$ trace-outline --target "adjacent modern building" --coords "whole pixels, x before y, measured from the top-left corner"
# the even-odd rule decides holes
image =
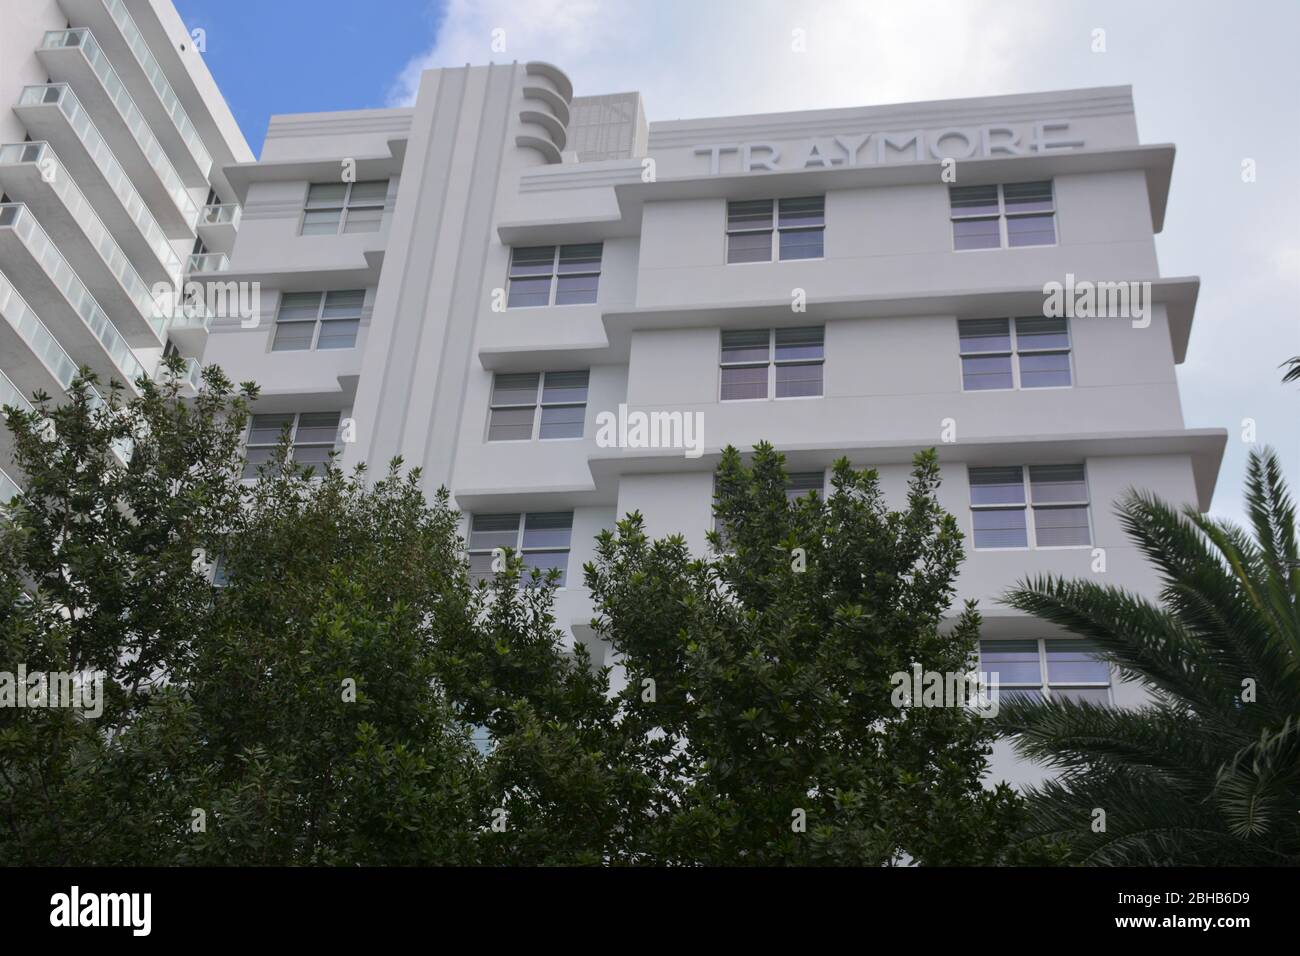
[[[15,397],[65,388],[81,362],[121,379],[154,372],[166,348],[262,386],[247,442],[250,475],[290,427],[297,460],[418,464],[429,491],[446,484],[462,512],[473,570],[489,574],[494,548],[520,549],[527,565],[561,572],[556,614],[568,633],[605,661],[581,575],[597,532],[637,509],[654,536],[680,532],[701,552],[712,524],[713,472],[722,449],[768,440],[787,455],[792,495],[824,490],[834,459],[878,467],[886,493],[901,506],[913,453],[937,446],[943,471],[942,504],[961,520],[969,544],[958,596],[979,598],[985,618],[983,665],[1024,693],[1136,703],[1143,691],[1115,680],[1082,643],[995,603],[1003,588],[1024,575],[1094,576],[1154,596],[1158,579],[1123,534],[1111,504],[1130,485],[1207,509],[1227,433],[1185,427],[1175,375],[1189,339],[1199,280],[1160,276],[1153,237],[1162,228],[1175,148],[1140,142],[1130,89],[1121,87],[647,124],[639,93],[578,96],[560,68],[537,62],[426,71],[413,108],[274,116],[259,160],[254,160],[168,0],[4,0],[0,96],[12,109],[0,116],[0,390]],[[159,318],[141,292],[160,281],[222,289],[252,308],[201,308]],[[1022,781],[1035,775],[998,748],[994,775]]]

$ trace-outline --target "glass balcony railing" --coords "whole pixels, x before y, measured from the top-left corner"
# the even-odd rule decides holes
[[[53,190],[62,200],[87,237],[150,326],[161,344],[165,333],[165,320],[155,312],[153,295],[70,176],[59,172],[61,167],[52,148],[45,142],[0,145],[0,165],[34,164]]]
[[[201,172],[206,177],[211,170],[212,159],[200,136],[166,77],[164,72],[128,11],[123,0],[104,0],[107,9],[177,129]]]
[[[42,42],[41,49],[79,48],[115,105],[121,117],[187,224],[192,228],[198,219],[199,208],[189,194],[181,178],[147,123],[144,117],[91,32],[87,28],[47,31]]]
[[[133,388],[136,380],[145,375],[145,370],[124,338],[24,204],[0,204],[0,228],[12,229],[25,244],[32,255],[41,265],[48,277],[60,290],[86,326],[99,342],[115,366],[125,377],[125,382]]]
[[[230,203],[226,204],[210,204],[204,207],[198,225],[219,225],[228,224],[237,229],[239,224],[242,212],[241,207],[237,204]]]
[[[30,402],[17,386],[0,370],[0,407],[6,406],[18,408],[27,412],[33,411],[33,407]]]
[[[87,111],[66,83],[26,86],[19,97],[19,106],[56,105],[62,112],[89,155],[158,259],[175,283],[180,281],[183,263],[110,148],[90,118]]]
[[[7,505],[14,499],[21,495],[21,488],[2,470],[0,470],[0,505]]]
[[[190,331],[207,332],[210,328],[215,313],[209,308],[200,308],[185,302],[176,307],[168,325],[169,332],[186,332]]]
[[[0,315],[26,344],[65,391],[70,388],[79,368],[69,356],[4,274],[0,272]]]
[[[201,273],[226,271],[229,267],[229,259],[227,255],[216,253],[206,253],[202,254],[194,254],[189,257],[187,264],[187,272],[194,273]]]

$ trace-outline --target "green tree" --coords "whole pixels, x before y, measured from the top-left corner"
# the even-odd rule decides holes
[[[1163,583],[1159,604],[1119,589],[1092,582],[1045,578],[1023,581],[1007,594],[1007,603],[1094,641],[1126,679],[1145,681],[1152,693],[1151,704],[1135,710],[1068,702],[1004,701],[999,723],[1016,738],[1018,752],[1054,768],[1057,778],[1029,791],[1030,834],[1068,841],[1074,861],[1105,865],[1271,865],[1300,863],[1300,578],[1294,508],[1274,452],[1251,453],[1246,484],[1246,504],[1253,534],[1185,507],[1180,511],[1149,494],[1130,491],[1117,509],[1127,533],[1158,570]],[[1105,810],[1105,831],[1093,827],[1095,809]]]
[[[680,535],[651,542],[635,513],[599,537],[597,558],[585,571],[598,608],[597,628],[619,654],[629,682],[620,694],[624,732],[650,741],[660,791],[648,842],[661,863],[885,865],[909,859],[928,864],[982,864],[997,860],[1017,819],[1018,801],[1006,787],[981,787],[992,737],[991,723],[960,707],[896,707],[892,677],[919,662],[925,670],[966,674],[973,668],[979,615],[968,605],[950,630],[941,626],[952,601],[963,536],[935,499],[940,473],[934,451],[916,456],[906,509],[888,511],[874,471],[854,471],[845,460],[836,463],[830,498],[811,495],[789,504],[782,455],[760,443],[749,466],[729,447],[718,469],[716,506],[722,533],[710,535],[715,554],[695,559]]]

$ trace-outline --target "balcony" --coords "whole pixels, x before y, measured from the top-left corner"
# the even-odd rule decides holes
[[[21,488],[2,470],[0,470],[0,504],[7,505],[14,499],[21,495]]]
[[[184,359],[184,368],[179,376],[173,376],[172,371],[160,363],[155,375],[155,381],[160,384],[167,384],[173,381],[179,381],[182,387],[181,395],[191,397],[197,393],[201,386],[201,367],[197,358],[190,357]]]
[[[168,325],[168,339],[184,352],[202,352],[214,315],[213,311],[206,307],[200,308],[184,303],[175,309]]]
[[[200,211],[176,169],[94,36],[85,28],[47,31],[37,52],[51,79],[68,83],[77,90],[86,108],[100,120],[100,130],[115,154],[130,168],[141,171],[135,181],[159,222],[172,238],[192,237]],[[154,176],[142,175],[145,168],[152,169]]]
[[[55,398],[70,388],[79,368],[4,273],[0,271],[0,354],[5,355],[5,369],[12,383],[25,398],[41,391]]]
[[[190,255],[187,262],[187,274],[204,273],[215,273],[224,272],[229,269],[229,257],[223,253],[204,253]]]
[[[46,142],[0,145],[0,187],[12,200],[23,203],[33,212],[98,300],[118,318],[122,332],[133,346],[160,346],[164,343],[165,322],[154,306],[155,297]]]
[[[198,233],[206,246],[229,252],[233,247],[242,213],[242,208],[237,204],[210,204],[204,207],[198,222]]]
[[[54,334],[78,363],[88,365],[104,384],[113,379],[123,382],[131,392],[136,391],[135,381],[147,373],[127,341],[25,205],[18,203],[0,204],[0,261],[5,263],[9,279],[20,294],[44,319]]]
[[[70,20],[90,30],[117,69],[118,74],[187,185],[206,190],[213,161],[199,133],[123,0],[59,0],[59,4]]]
[[[49,84],[25,87],[14,109],[33,139],[47,141],[57,152],[64,166],[94,206],[109,230],[149,283],[166,281],[176,285],[181,279],[183,262],[87,111],[67,84]]]

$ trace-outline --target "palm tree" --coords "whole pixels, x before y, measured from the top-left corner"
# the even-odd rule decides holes
[[[1190,507],[1179,511],[1150,494],[1130,491],[1117,508],[1126,532],[1159,571],[1163,584],[1160,604],[1099,583],[1048,578],[1021,581],[1003,597],[1006,603],[1093,641],[1124,678],[1145,681],[1153,697],[1139,710],[1070,702],[1003,701],[1001,719],[1019,754],[1046,763],[1058,776],[1027,791],[1030,836],[1049,836],[1069,845],[1073,862],[1095,865],[1300,865],[1300,559],[1297,555],[1296,514],[1275,453],[1269,450],[1250,454],[1245,498],[1253,536],[1235,525],[1205,517]]]
[[[1283,379],[1284,383],[1300,380],[1300,356],[1296,356],[1281,364],[1285,366],[1290,366]]]

